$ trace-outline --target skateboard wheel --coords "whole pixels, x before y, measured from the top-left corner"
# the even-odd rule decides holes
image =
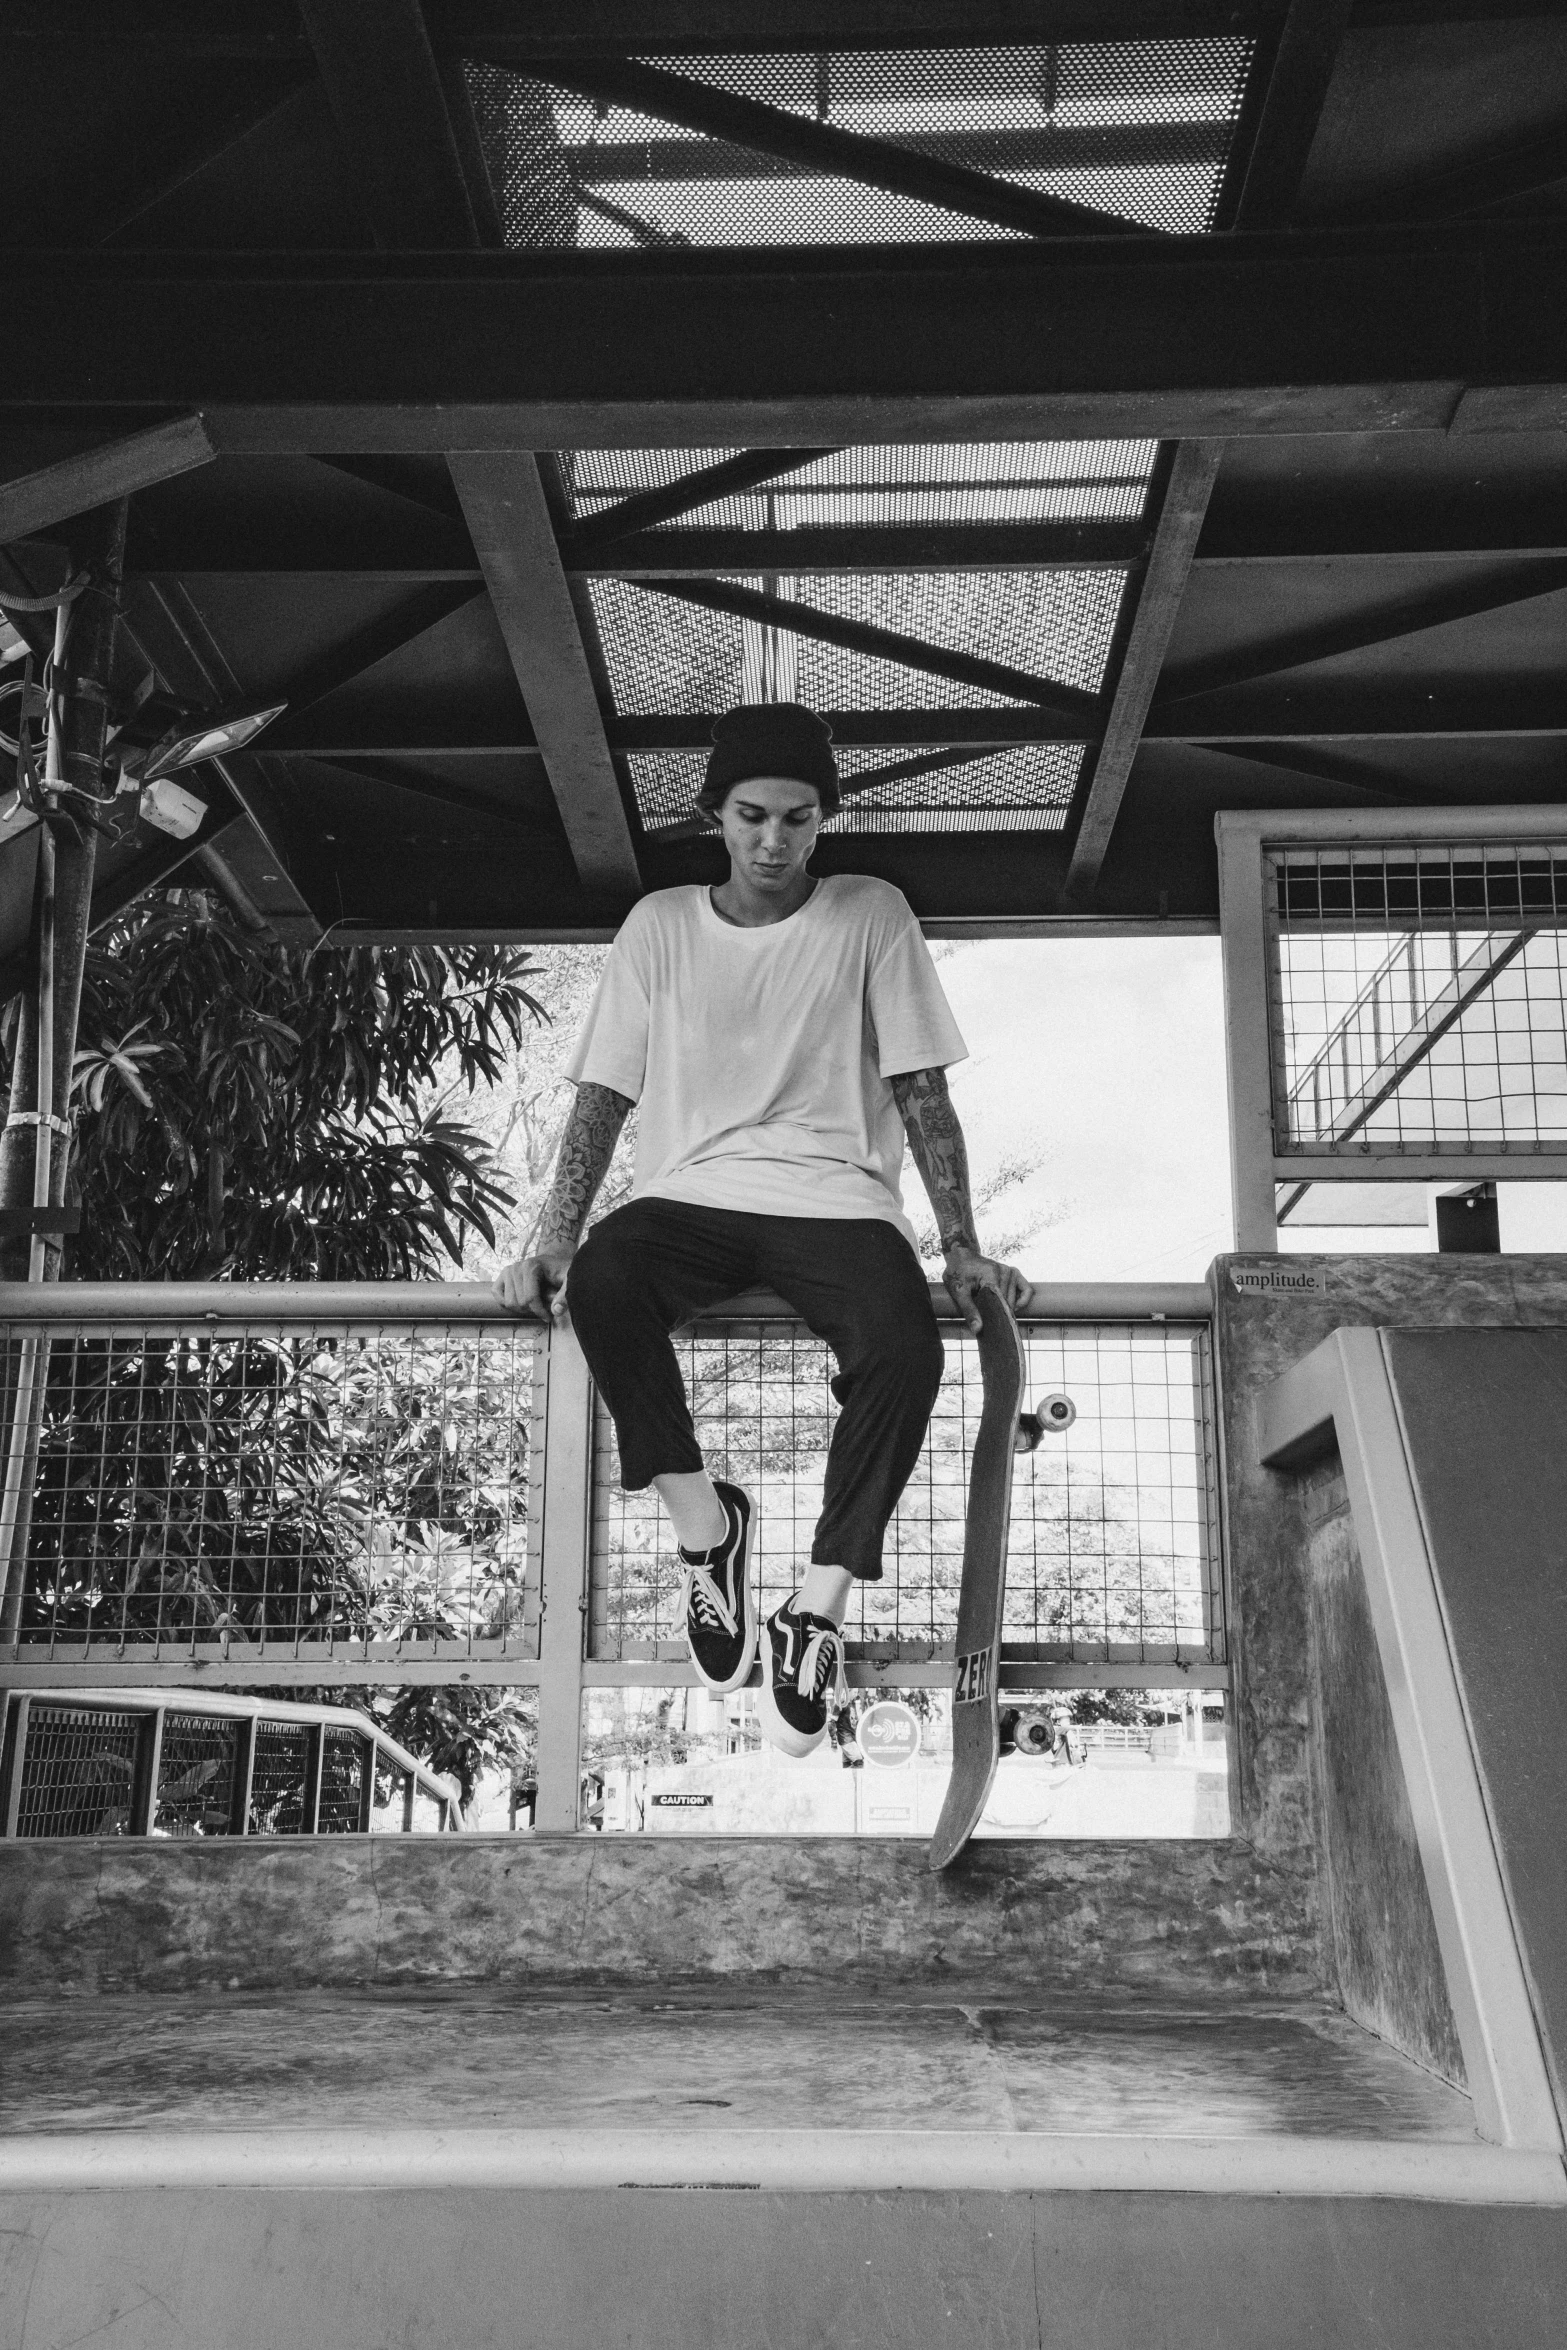
[[[1013,1743],[1018,1754],[1040,1757],[1049,1755],[1054,1745],[1054,1728],[1049,1718],[1044,1713],[1031,1709],[1018,1711],[1013,1724]]]
[[[1068,1395],[1058,1392],[1043,1396],[1036,1406],[1034,1414],[1044,1432],[1060,1434],[1070,1428],[1077,1416],[1076,1405]]]

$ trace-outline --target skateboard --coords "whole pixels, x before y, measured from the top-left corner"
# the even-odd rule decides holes
[[[1039,1422],[1021,1411],[1026,1374],[1024,1348],[1011,1311],[996,1290],[982,1289],[975,1294],[982,1325],[978,1344],[983,1390],[982,1412],[970,1469],[956,1637],[956,1660],[952,1716],[953,1770],[945,1802],[929,1850],[930,1869],[943,1870],[961,1854],[982,1814],[999,1761],[998,1683],[1014,1456],[1017,1449],[1031,1450],[1040,1437]]]

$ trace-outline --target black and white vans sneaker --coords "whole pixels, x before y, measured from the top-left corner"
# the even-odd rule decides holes
[[[690,1656],[701,1681],[716,1695],[738,1689],[747,1679],[756,1654],[758,1631],[757,1607],[748,1572],[752,1505],[747,1492],[733,1484],[716,1480],[714,1489],[726,1515],[726,1536],[709,1551],[692,1551],[680,1546],[679,1555],[686,1570],[681,1597]]]
[[[758,1711],[763,1737],[785,1754],[799,1759],[821,1744],[827,1732],[829,1692],[842,1701],[848,1696],[843,1667],[843,1634],[830,1619],[794,1609],[787,1601],[765,1621],[761,1646],[763,1669]]]

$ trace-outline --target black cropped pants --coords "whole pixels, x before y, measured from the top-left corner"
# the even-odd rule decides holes
[[[942,1374],[943,1349],[920,1264],[902,1232],[886,1220],[780,1218],[643,1198],[617,1209],[593,1228],[570,1266],[566,1293],[572,1323],[617,1431],[624,1487],[640,1490],[659,1474],[697,1471],[704,1466],[670,1333],[698,1311],[756,1285],[774,1289],[831,1349],[838,1367],[831,1389],[842,1410],[831,1441],[811,1561],[844,1567],[859,1579],[880,1579],[883,1533],[918,1456]]]

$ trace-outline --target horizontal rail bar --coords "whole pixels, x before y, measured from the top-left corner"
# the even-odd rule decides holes
[[[46,1284],[0,1283],[0,1323],[14,1327],[179,1328],[207,1323],[214,1329],[246,1329],[273,1323],[363,1327],[466,1323],[539,1328],[500,1306],[489,1284],[424,1282],[347,1283],[83,1283]],[[1022,1322],[1207,1321],[1213,1308],[1206,1283],[1038,1283]],[[773,1293],[758,1289],[721,1303],[699,1317],[704,1322],[799,1321],[798,1315]],[[929,1285],[938,1320],[958,1320],[958,1312],[942,1284]]]
[[[122,1657],[103,1664],[31,1660],[25,1650],[0,1665],[0,1695],[18,1691],[36,1695],[125,1693],[130,1675],[143,1698],[179,1695],[182,1701],[229,1687],[357,1686],[364,1681],[364,1667],[337,1660],[243,1667],[182,1659],[138,1662]],[[1227,1690],[1232,1684],[1232,1669],[1225,1663],[1008,1662],[1004,1653],[999,1686],[1009,1690],[1141,1688]],[[539,1662],[494,1660],[453,1672],[449,1667],[423,1660],[403,1663],[379,1677],[400,1686],[536,1689],[544,1676]],[[952,1687],[952,1659],[883,1659],[850,1656],[844,1665],[847,1683],[854,1688]],[[690,1662],[592,1661],[581,1668],[584,1688],[698,1687],[698,1678]],[[265,1700],[256,1701],[264,1714],[277,1711]]]
[[[124,1691],[132,1684],[146,1695],[176,1689],[189,1696],[236,1687],[357,1686],[364,1681],[364,1666],[343,1658],[242,1665],[183,1657],[73,1661],[69,1656],[32,1659],[25,1649],[0,1663],[0,1692]],[[1168,1687],[1229,1688],[1233,1676],[1229,1664],[1207,1660],[1147,1662],[1009,1660],[1004,1649],[1001,1675],[1006,1686],[1050,1688]],[[524,1689],[537,1688],[545,1674],[537,1660],[488,1660],[457,1670],[428,1659],[398,1660],[393,1678],[399,1686],[479,1686]],[[589,1661],[581,1673],[584,1687],[699,1687],[694,1667],[683,1658]],[[851,1686],[951,1686],[953,1667],[951,1657],[894,1658],[849,1655],[845,1672]],[[274,1710],[265,1699],[257,1702],[263,1712]]]

